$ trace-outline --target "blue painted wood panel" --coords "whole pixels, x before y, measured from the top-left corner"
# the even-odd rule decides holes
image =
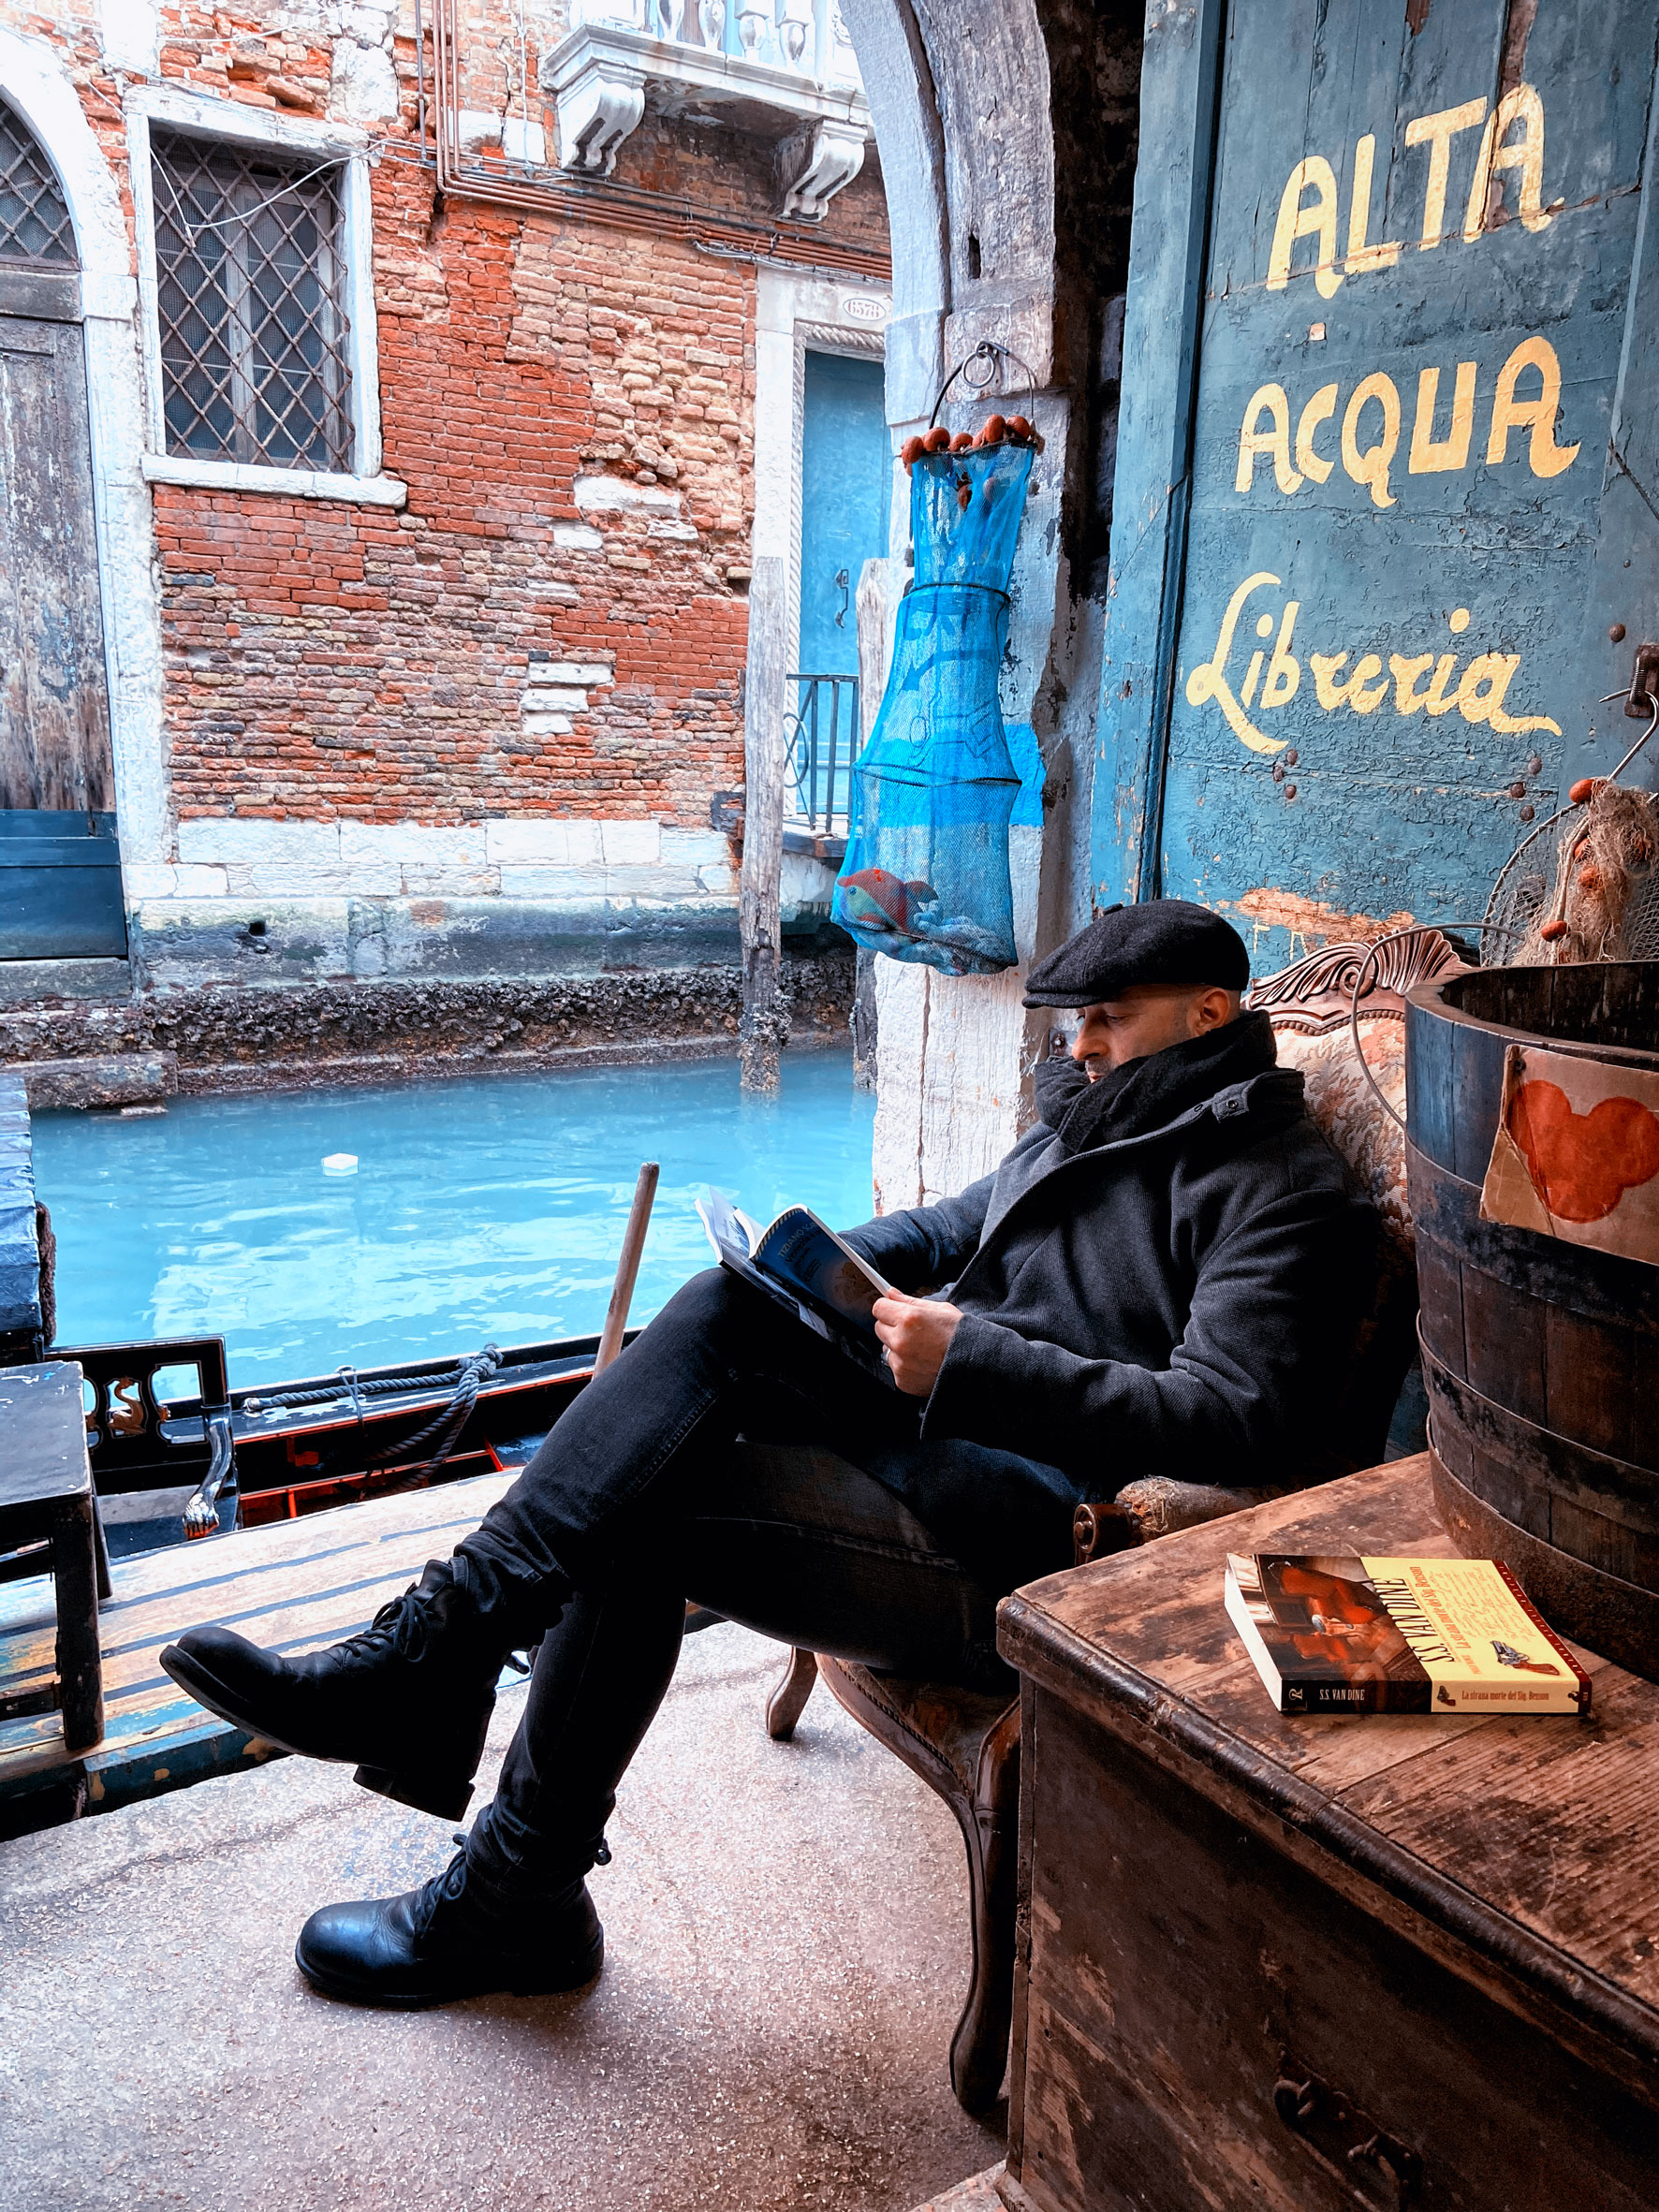
[[[1097,899],[1128,880],[1124,793],[1151,824],[1158,887],[1229,912],[1267,970],[1314,944],[1389,919],[1478,917],[1496,870],[1582,766],[1609,767],[1631,727],[1596,700],[1627,676],[1635,638],[1659,631],[1608,534],[1637,495],[1606,460],[1616,399],[1637,442],[1654,443],[1632,272],[1641,243],[1656,27],[1653,12],[1624,2],[1590,11],[1543,0],[1531,22],[1498,0],[1412,9],[1342,0],[1255,0],[1232,12],[1221,55],[1206,277],[1197,341],[1184,360],[1167,308],[1164,358],[1125,360],[1125,372],[1197,391],[1183,546],[1170,539],[1158,622],[1176,639],[1166,727],[1146,732],[1141,792],[1121,747],[1127,718],[1109,697],[1117,665],[1136,657],[1121,600],[1108,616],[1108,668],[1094,835]],[[1172,162],[1201,176],[1177,100],[1164,99],[1177,125],[1167,148],[1141,139],[1141,189],[1164,201]],[[1168,290],[1168,266],[1149,270],[1138,229],[1130,291]],[[1613,598],[1632,636],[1621,652],[1606,637]],[[1183,66],[1190,111],[1202,63],[1197,37]],[[1120,472],[1152,477],[1145,456],[1121,452]],[[1150,643],[1149,609],[1135,608],[1141,654]],[[1644,526],[1659,557],[1659,516]]]
[[[817,674],[856,674],[859,670],[855,595],[863,562],[887,551],[890,457],[885,411],[883,365],[877,360],[808,351],[805,355],[802,429],[800,634],[798,670]]]

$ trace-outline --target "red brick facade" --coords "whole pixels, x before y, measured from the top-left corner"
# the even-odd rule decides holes
[[[153,503],[164,657],[163,731],[172,816],[446,825],[516,814],[631,817],[706,828],[711,791],[741,781],[741,696],[752,502],[755,260],[607,225],[599,191],[585,221],[441,198],[417,154],[416,50],[404,36],[393,47],[399,113],[375,125],[372,195],[384,470],[409,487],[404,509],[156,484]],[[159,81],[298,118],[330,114],[331,48],[271,29],[286,11],[163,7]],[[648,122],[628,143],[618,178],[706,212],[778,224],[769,147]],[[67,63],[131,215],[121,93],[78,6],[52,19],[0,7],[0,22],[51,42]],[[568,731],[537,732],[521,706],[533,661],[614,663]],[[862,252],[871,277],[884,273],[886,207],[873,159],[820,227],[830,261]],[[577,478],[605,478],[658,495],[660,505],[578,505]],[[813,235],[795,226],[797,260]]]

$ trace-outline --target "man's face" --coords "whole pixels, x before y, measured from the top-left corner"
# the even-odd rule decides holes
[[[1129,986],[1118,997],[1079,1009],[1071,1057],[1085,1067],[1091,1081],[1108,1070],[1211,1031],[1234,1019],[1240,1010],[1241,993],[1216,987]]]

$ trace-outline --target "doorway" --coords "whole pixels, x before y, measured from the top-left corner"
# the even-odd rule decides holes
[[[815,828],[839,829],[846,821],[849,776],[859,731],[857,592],[863,564],[887,552],[890,462],[881,360],[808,349],[802,362],[799,649],[791,677],[792,806]]]
[[[0,960],[126,955],[93,485],[80,262],[68,204],[46,153],[17,111],[0,99]]]

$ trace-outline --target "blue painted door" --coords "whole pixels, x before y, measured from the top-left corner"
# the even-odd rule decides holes
[[[1148,858],[1139,887],[1203,901],[1240,923],[1264,973],[1317,944],[1401,921],[1478,918],[1504,859],[1577,774],[1611,768],[1633,728],[1601,696],[1628,683],[1635,643],[1659,634],[1659,456],[1653,289],[1632,282],[1651,182],[1644,174],[1659,23],[1651,6],[1348,0],[1256,0],[1227,14],[1215,105],[1185,529],[1163,605],[1175,652],[1165,730],[1152,733],[1144,767]],[[1174,329],[1167,359],[1126,363],[1124,378],[1184,374]],[[1141,142],[1141,167],[1189,152]]]
[[[805,356],[801,474],[800,641],[796,669],[808,674],[857,674],[858,659],[855,596],[863,562],[887,552],[890,466],[881,362],[809,351]]]

